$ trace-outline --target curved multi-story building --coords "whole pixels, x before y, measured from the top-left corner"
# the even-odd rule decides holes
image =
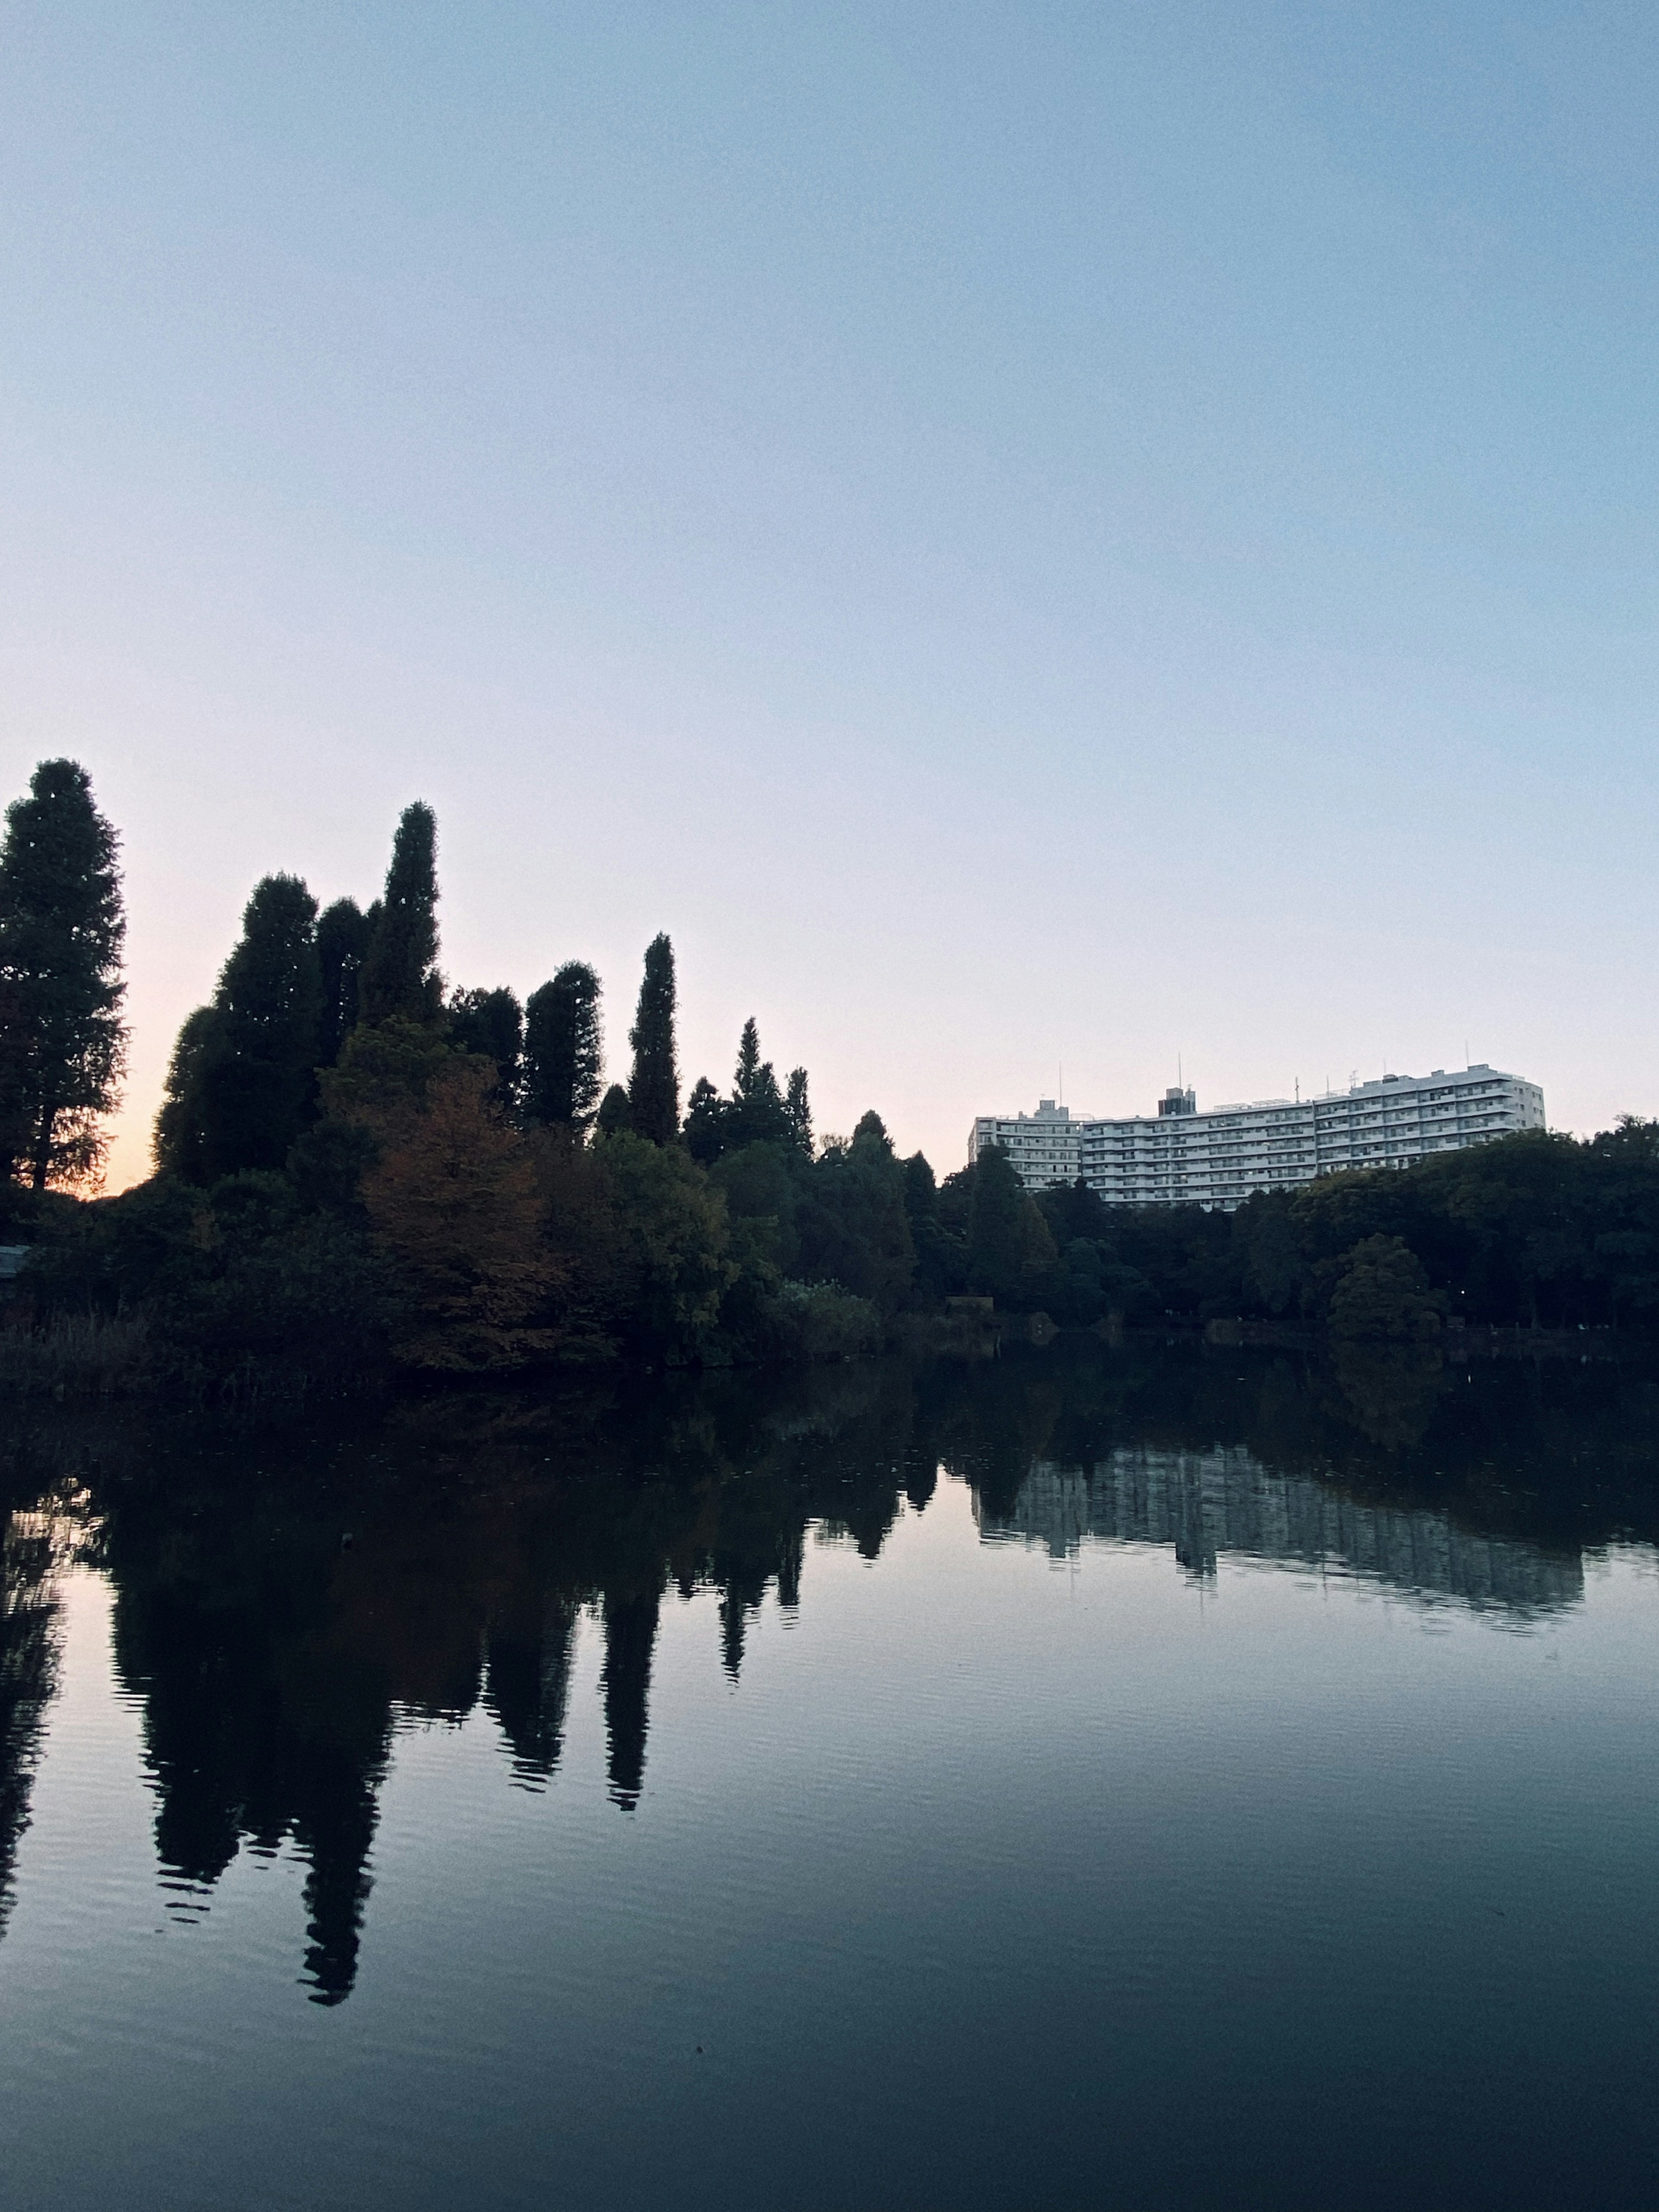
[[[1390,1076],[1311,1098],[1255,1102],[1198,1111],[1194,1091],[1172,1087],[1159,1103],[1157,1115],[1115,1120],[1077,1117],[1051,1100],[1042,1100],[1035,1115],[977,1117],[970,1138],[969,1163],[991,1145],[1001,1146],[1029,1189],[1081,1179],[1109,1205],[1194,1204],[1231,1210],[1255,1190],[1295,1186],[1338,1169],[1403,1167],[1435,1154],[1546,1125],[1541,1088],[1481,1063],[1452,1073],[1437,1069],[1425,1077]]]

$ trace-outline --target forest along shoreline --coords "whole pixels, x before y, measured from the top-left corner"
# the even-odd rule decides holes
[[[402,815],[380,897],[319,903],[297,876],[273,873],[254,887],[213,994],[180,1028],[155,1129],[153,1175],[113,1198],[98,1194],[126,1052],[119,840],[78,763],[52,760],[7,811],[0,878],[0,1390],[13,1395],[146,1395],[261,1400],[619,1364],[650,1369],[803,1365],[890,1350],[981,1352],[1060,1332],[1176,1329],[1495,1351],[1515,1339],[1583,1357],[1613,1333],[1644,1343],[1659,1319],[1659,1123],[1629,1117],[1588,1140],[1532,1131],[1401,1170],[1341,1171],[1292,1192],[1257,1192],[1231,1215],[1182,1206],[1109,1207],[1081,1182],[1030,1194],[1000,1148],[941,1179],[921,1152],[901,1158],[878,1113],[866,1112],[849,1136],[814,1133],[806,1070],[779,1079],[749,1020],[727,1089],[702,1078],[682,1103],[674,948],[665,933],[647,947],[622,1080],[607,1083],[602,985],[591,966],[570,959],[523,1002],[507,987],[453,987],[439,970],[437,823],[419,801]]]

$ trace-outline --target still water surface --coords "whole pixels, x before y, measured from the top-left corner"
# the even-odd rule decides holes
[[[18,2207],[760,2207],[1644,2205],[1659,2193],[1658,1391],[1641,1372],[1361,1359],[1335,1371],[1239,1352],[1069,1350],[975,1368],[851,1368],[781,1385],[734,1379],[605,1396],[452,1398],[273,1435],[120,1419],[12,1418],[0,1703],[0,2191]]]

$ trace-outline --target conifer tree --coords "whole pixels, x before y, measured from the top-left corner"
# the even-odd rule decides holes
[[[734,1098],[744,1102],[753,1097],[760,1065],[760,1055],[757,1021],[752,1016],[746,1019],[741,1033],[734,1085]]]
[[[689,1097],[684,1131],[686,1145],[693,1158],[704,1166],[713,1165],[726,1148],[726,1127],[731,1109],[706,1077],[699,1078]]]
[[[659,934],[647,949],[635,1020],[629,1038],[635,1055],[628,1094],[631,1126],[635,1133],[660,1146],[673,1142],[679,1127],[679,1097],[675,1035],[676,989],[672,947],[667,934]]]
[[[435,1021],[441,1010],[441,988],[435,967],[438,948],[434,816],[429,805],[416,801],[404,811],[397,830],[384,893],[359,978],[359,1018],[367,1023],[378,1023],[397,1016],[418,1021]]]
[[[751,1016],[745,1023],[741,1035],[732,1097],[726,1112],[723,1140],[724,1149],[733,1150],[752,1144],[786,1141],[793,1133],[771,1062],[761,1060],[757,1023]]]
[[[596,1127],[602,1135],[613,1135],[629,1133],[632,1129],[631,1112],[628,1091],[620,1085],[612,1084],[605,1092],[597,1113]]]
[[[324,1010],[322,978],[316,941],[316,902],[301,880],[277,874],[260,881],[244,911],[242,936],[226,963],[212,1001],[189,1018],[180,1031],[155,1129],[157,1165],[204,1187],[246,1169],[281,1169],[292,1146],[316,1114],[316,1076]]]
[[[359,979],[374,924],[349,897],[342,897],[323,912],[317,925],[317,942],[323,999],[319,1065],[330,1067],[337,1062],[344,1040],[356,1024],[359,1012]]]
[[[591,1122],[600,1096],[603,1068],[603,1043],[599,1014],[600,983],[591,966],[572,961],[562,965],[552,979],[531,995],[526,1008],[525,1059],[525,1114],[530,1122],[586,1127]]]
[[[763,1060],[757,1070],[750,1095],[742,1109],[747,1143],[776,1143],[788,1140],[791,1131],[784,1102],[771,1062]]]
[[[791,1139],[810,1159],[813,1148],[813,1135],[808,1092],[807,1070],[803,1066],[792,1071],[788,1078],[784,1106]]]
[[[94,806],[89,778],[79,763],[55,758],[36,767],[28,797],[9,806],[0,860],[0,1016],[4,1019],[6,1125],[0,1127],[5,1173],[23,1176],[37,1191],[53,1182],[75,1183],[95,1176],[106,1146],[98,1122],[116,1106],[127,1034],[119,1017],[124,925],[116,833]]]
[[[500,1112],[515,1115],[520,1103],[523,1077],[524,1013],[514,993],[507,987],[489,990],[475,989],[453,993],[447,1008],[451,1048],[494,1062],[496,1073],[485,1095],[487,1103]]]

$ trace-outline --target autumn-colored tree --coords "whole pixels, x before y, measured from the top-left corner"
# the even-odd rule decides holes
[[[526,1141],[490,1108],[487,1095],[494,1074],[490,1064],[458,1056],[430,1075],[421,1109],[404,1118],[362,1182],[362,1196],[376,1242],[392,1260],[406,1287],[410,1308],[406,1324],[394,1335],[394,1353],[407,1364],[430,1369],[471,1371],[520,1366],[556,1348],[557,1333],[544,1323],[544,1309],[561,1282],[561,1265],[543,1237],[535,1164]]]

